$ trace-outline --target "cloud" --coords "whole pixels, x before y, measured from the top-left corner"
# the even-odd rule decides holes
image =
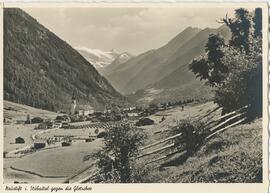
[[[41,23],[73,46],[75,47],[82,46],[104,50],[109,50],[115,48],[121,51],[128,51],[135,54],[141,53],[150,49],[157,48],[165,44],[188,26],[203,28],[208,27],[216,28],[220,25],[215,21],[225,16],[227,12],[233,16],[233,9],[215,8],[196,8],[192,9],[186,8],[163,8],[153,7],[151,8],[27,8],[26,11]]]

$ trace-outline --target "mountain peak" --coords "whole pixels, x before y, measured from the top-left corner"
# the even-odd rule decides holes
[[[109,51],[116,54],[120,54],[121,52],[114,48]]]
[[[83,46],[78,46],[80,47],[76,47],[76,48],[83,57],[93,65],[97,69],[103,68],[112,63],[119,54],[117,50],[115,49],[110,50],[112,51],[103,51],[98,49],[94,49]]]
[[[81,47],[76,47],[76,48],[83,57],[88,61],[102,74],[105,72],[107,67],[114,65],[119,65],[125,62],[131,58],[133,57],[133,55],[127,52],[124,52],[122,53],[116,49],[112,49],[109,51],[103,51],[98,49],[94,49],[83,46],[79,46]]]
[[[182,32],[187,31],[194,30],[199,31],[203,29],[196,27],[189,26],[185,28]]]
[[[201,31],[202,29],[194,27],[193,27],[190,26],[186,28],[177,35],[171,40],[167,43],[170,44],[180,44],[180,42],[186,41],[190,36],[190,39],[194,35]]]
[[[207,27],[202,30],[204,32],[210,32],[208,31],[212,32],[210,31],[216,31],[218,29]]]
[[[193,82],[197,86],[201,87],[200,83],[188,68],[188,65],[192,60],[205,52],[205,45],[208,39],[210,33],[217,33],[217,29],[209,28],[202,29],[189,26],[179,33],[165,45],[155,50],[149,51],[146,52],[129,60],[112,71],[110,73],[104,74],[117,89],[123,93],[130,93],[140,89],[147,89],[149,85],[154,85],[159,88],[166,90],[167,89],[179,89],[179,94],[185,94],[186,90],[182,88],[189,84],[189,80]],[[195,93],[190,92],[191,96]],[[183,87],[181,87],[181,82],[183,83]],[[177,71],[177,73],[173,72]]]

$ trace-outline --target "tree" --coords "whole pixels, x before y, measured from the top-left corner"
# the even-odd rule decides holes
[[[214,102],[223,108],[223,112],[228,112],[242,107],[247,105],[249,107],[247,110],[247,116],[251,119],[262,115],[262,38],[261,9],[256,9],[253,18],[247,10],[241,8],[235,10],[235,18],[233,19],[227,17],[221,20],[230,30],[232,35],[228,45],[225,45],[221,38],[215,35],[210,36],[206,45],[206,54],[194,59],[190,65],[190,69],[202,80],[203,79],[212,86],[216,88]]]
[[[262,10],[261,8],[257,8],[256,7],[255,12],[253,19],[253,23],[255,24],[253,24],[254,30],[254,37],[262,37]]]
[[[98,166],[100,169],[100,176],[102,181],[111,182],[115,182],[128,183],[132,182],[132,176],[135,169],[134,166],[134,162],[135,158],[138,153],[139,146],[143,144],[143,139],[144,141],[145,136],[142,130],[138,128],[134,127],[127,123],[122,124],[106,130],[106,134],[104,138],[104,146],[102,150],[95,155],[98,159]]]
[[[227,17],[221,20],[221,23],[224,23],[229,27],[232,34],[232,37],[230,41],[229,40],[229,45],[240,49],[244,49],[247,52],[249,52],[249,38],[251,30],[251,17],[248,10],[241,8],[235,10],[235,18],[233,19]]]
[[[224,56],[222,59],[224,63],[226,63],[230,71],[226,80],[223,84],[218,87],[216,91],[214,101],[218,104],[223,107],[223,111],[226,112],[248,105],[248,114],[251,119],[257,116],[262,116],[262,58],[261,39],[253,39],[253,43],[250,47],[250,55],[238,49],[234,48],[227,48]]]
[[[217,90],[215,97],[215,102],[221,106],[225,112],[248,105],[249,107],[247,111],[248,118],[252,119],[262,115],[262,30],[262,17],[261,8],[255,9],[253,19],[247,10],[239,9],[235,11],[236,18],[234,21],[231,19],[224,19],[225,24],[229,27],[232,33],[232,38],[228,47],[224,49],[224,55],[222,60],[230,70],[229,74],[225,81]]]
[[[227,66],[222,63],[221,58],[224,56],[223,49],[225,45],[224,40],[220,35],[211,34],[208,39],[208,41],[205,48],[206,54],[205,55],[200,57],[193,60],[189,67],[196,76],[196,77],[200,77],[201,80],[207,80],[207,83],[212,86],[215,86],[222,83],[222,81],[226,78],[228,71],[228,70]]]

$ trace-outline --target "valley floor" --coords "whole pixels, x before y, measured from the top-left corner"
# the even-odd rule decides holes
[[[173,161],[161,167],[162,161],[154,162],[146,165],[149,161],[163,156],[166,152],[162,151],[158,154],[145,157],[138,159],[138,170],[140,170],[140,180],[137,182],[160,183],[168,183],[223,182],[261,182],[262,178],[262,119],[257,119],[251,123],[243,124],[233,127],[217,135],[205,144],[192,156],[183,161],[177,155]],[[74,142],[71,147],[63,147],[57,145],[22,156],[12,157],[4,159],[4,179],[5,183],[11,183],[15,181],[29,183],[62,183],[66,181],[71,182],[79,182],[96,172],[95,161],[91,155],[101,149],[102,145],[102,139],[97,139],[89,143],[86,143],[79,140]],[[194,120],[203,117],[207,118],[209,114],[218,117],[221,112],[211,112],[217,107],[211,102],[200,104],[192,104],[185,106],[184,110],[180,107],[176,107],[163,111],[158,112],[148,117],[155,121],[155,125],[146,126],[142,126],[148,137],[144,145],[146,145],[159,141],[165,138],[169,129],[177,125],[179,120],[186,119]],[[34,134],[44,137],[52,136],[53,134],[61,135],[65,133],[79,135],[87,135],[95,130],[91,130],[80,129],[68,130],[49,130],[38,134],[33,125],[28,125],[9,123],[4,126],[6,130],[4,141],[4,151],[11,152],[17,150],[33,143],[31,136]],[[26,144],[14,144],[14,138],[19,135],[26,139]],[[14,120],[16,120],[15,112],[5,112]],[[85,156],[89,156],[89,160],[85,161]],[[154,150],[154,147],[147,150],[149,151]],[[165,120],[161,121],[164,116]],[[22,111],[19,109],[17,113]],[[36,115],[41,115],[36,112]]]

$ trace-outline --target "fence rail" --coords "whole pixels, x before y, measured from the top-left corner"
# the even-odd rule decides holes
[[[185,145],[181,144],[176,147],[175,139],[182,137],[183,140],[183,133],[181,132],[174,135],[153,143],[152,143],[140,148],[141,154],[136,158],[141,158],[152,155],[159,155],[158,153],[166,150],[167,154],[152,158],[151,160],[145,163],[146,165],[154,163],[158,163],[156,168],[165,163],[173,159],[175,155],[180,156],[185,155],[188,151]],[[248,106],[245,107],[221,116],[215,120],[211,120],[214,116],[209,119],[204,129],[208,131],[208,134],[204,138],[204,143],[207,143],[207,141],[216,135],[228,129],[246,121],[245,113],[240,112]],[[79,183],[90,182],[98,175],[98,170],[97,172],[93,172],[91,176],[87,176],[82,179],[78,181]],[[162,147],[157,147],[165,142],[169,142],[172,141],[171,143]],[[142,152],[155,146],[155,149],[147,152],[142,154]],[[84,173],[80,171],[78,174],[70,178],[70,180],[77,177],[77,175]],[[212,113],[220,109],[216,107],[215,111],[211,111],[208,116]],[[166,129],[167,132],[171,129]]]
[[[164,147],[156,149],[147,153],[140,155],[137,157],[139,158],[149,155],[157,153],[164,150],[175,146],[175,143],[171,143],[173,144],[170,144]]]
[[[180,137],[182,134],[183,133],[179,133],[175,135],[167,138],[163,140],[150,144],[139,149],[142,150],[147,149],[154,146],[158,145],[167,141]]]
[[[224,128],[218,130],[206,137],[206,139],[209,139],[215,135],[229,128],[237,125],[245,121],[247,119],[245,118],[242,119],[234,123],[229,125]]]
[[[245,109],[249,106],[245,106],[239,109],[221,116],[214,120],[211,120],[214,116],[210,119],[208,123],[206,123],[205,128],[208,132],[207,136],[204,136],[204,141],[206,142],[213,137],[229,128],[233,127],[246,121],[245,113],[241,111]],[[140,158],[160,153],[162,151],[166,150],[171,151],[170,153],[163,155],[148,162],[145,164],[149,164],[165,160],[170,157],[176,154],[183,154],[187,152],[187,150],[185,149],[179,149],[175,151],[175,144],[174,139],[181,137],[184,134],[181,132],[179,133],[161,140],[150,144],[140,148],[141,151],[154,147],[169,141],[172,141],[172,143],[163,147],[154,149],[154,150],[141,154],[136,158]],[[208,116],[218,110],[221,108],[217,108],[209,113],[208,112]],[[171,129],[167,129],[165,130],[169,130]]]

